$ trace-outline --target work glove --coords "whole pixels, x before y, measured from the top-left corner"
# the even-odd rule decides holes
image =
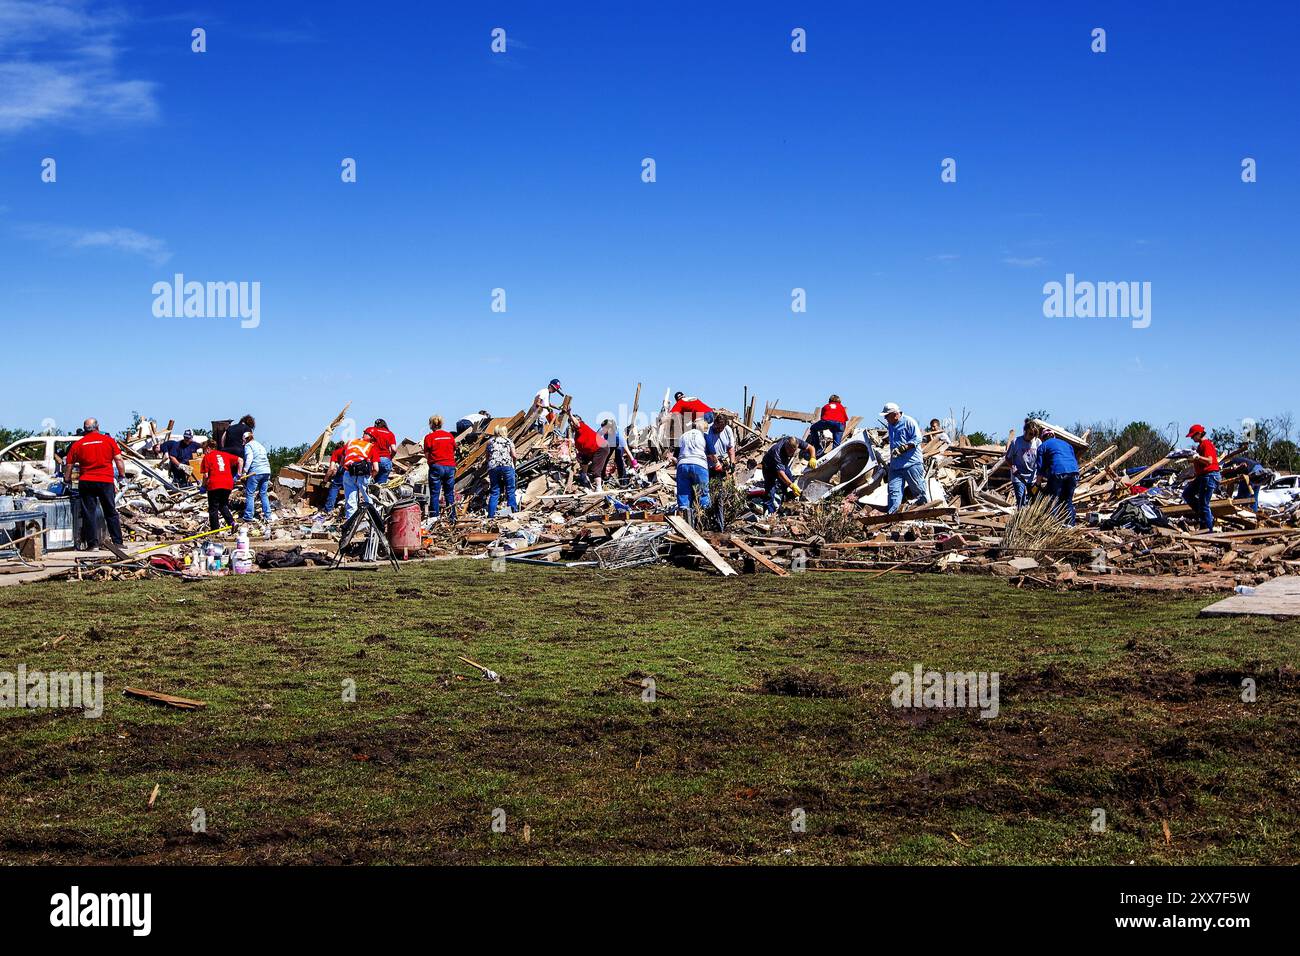
[[[799,497],[802,493],[797,483],[795,483],[790,486],[790,491],[793,497]]]
[[[817,459],[815,454],[809,455],[808,464],[808,468],[811,469],[815,468],[817,465]]]

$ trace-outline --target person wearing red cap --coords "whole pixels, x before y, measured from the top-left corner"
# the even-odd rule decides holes
[[[1186,485],[1183,492],[1183,499],[1198,517],[1207,532],[1213,532],[1214,520],[1211,508],[1211,500],[1219,488],[1221,473],[1217,450],[1201,424],[1193,424],[1186,436],[1198,444],[1192,456],[1194,476]]]

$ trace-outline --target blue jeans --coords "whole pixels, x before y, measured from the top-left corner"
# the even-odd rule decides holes
[[[1074,492],[1078,482],[1078,472],[1048,475],[1044,490],[1047,495],[1057,500],[1058,504],[1056,510],[1065,512],[1067,524],[1073,526],[1076,522],[1076,513],[1073,501]]]
[[[392,459],[389,457],[381,457],[378,462],[378,473],[374,479],[376,483],[381,484],[386,482],[392,470]]]
[[[339,494],[343,488],[344,472],[341,470],[331,479],[324,512],[328,514],[334,511]]]
[[[515,494],[516,486],[516,478],[515,469],[510,466],[498,466],[489,470],[490,491],[487,512],[489,518],[494,518],[496,513],[502,490],[504,486],[509,509],[513,512],[518,510]]]
[[[832,447],[837,447],[842,443],[845,427],[845,423],[836,421],[824,420],[820,420],[813,425],[810,432],[810,436],[818,436],[818,432],[827,431],[832,431],[833,444]],[[820,445],[819,437],[812,440],[813,444]]]
[[[898,470],[890,470],[888,477],[887,512],[891,514],[897,512],[903,502],[905,489],[909,489],[916,495],[917,503],[924,504],[929,501],[925,486],[923,464],[914,464]]]
[[[269,520],[271,515],[268,492],[269,486],[270,474],[265,473],[261,474],[254,474],[247,476],[245,487],[245,504],[243,520],[250,521],[254,518],[255,500],[260,491],[261,506],[264,519]]]
[[[1211,499],[1220,487],[1220,472],[1212,472],[1194,478],[1186,484],[1183,494],[1184,501],[1191,506],[1206,531],[1211,533],[1215,524],[1211,508]]]
[[[688,510],[693,507],[692,490],[698,488],[699,500],[702,509],[710,508],[709,483],[708,473],[705,466],[679,463],[676,472],[677,500],[678,508],[682,510]]]
[[[454,494],[455,466],[431,465],[429,469],[429,478],[430,508],[432,515],[436,517],[440,515],[439,493],[440,489],[447,505],[454,517]]]
[[[1028,503],[1029,495],[1029,489],[1032,479],[1022,479],[1013,472],[1011,478],[1011,482],[1014,494],[1017,509],[1023,507]]]
[[[780,474],[792,480],[794,475],[785,469],[778,471],[765,469],[763,471],[763,479],[766,495],[764,507],[766,513],[773,514],[779,510],[782,504],[785,492],[787,486],[781,481]]]
[[[345,471],[343,483],[345,499],[345,518],[351,518],[357,510],[361,502],[368,501],[368,486],[371,480],[369,475],[355,475]]]

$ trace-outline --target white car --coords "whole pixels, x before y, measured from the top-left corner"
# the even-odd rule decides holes
[[[17,440],[0,451],[0,486],[30,484],[43,487],[60,473],[68,450],[80,437],[73,435],[39,435]],[[137,477],[141,472],[140,466],[127,456],[125,462],[128,478]],[[166,469],[150,457],[148,463],[150,467],[165,475]],[[204,439],[196,436],[195,440],[201,443]]]
[[[1261,509],[1282,509],[1300,498],[1300,475],[1290,475],[1277,478],[1258,493],[1258,504]]]
[[[62,466],[65,454],[79,436],[55,436],[43,435],[19,439],[0,451],[0,485],[36,484],[41,485],[48,483]]]

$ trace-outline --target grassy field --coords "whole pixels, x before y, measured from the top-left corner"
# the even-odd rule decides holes
[[[1263,619],[1198,620],[1205,598],[1017,591],[1000,579],[819,574],[723,578],[663,567],[605,574],[456,561],[406,566],[401,573],[292,571],[221,580],[44,584],[0,589],[0,667],[103,671],[106,711],[97,721],[66,710],[0,710],[0,862],[633,863],[1294,863],[1300,860],[1300,689],[1295,671],[1300,625]],[[1000,715],[984,721],[970,710],[894,709],[889,675],[919,663],[930,669],[999,671]],[[208,709],[181,713],[122,697],[126,685],[204,699]],[[485,682],[459,655],[501,672],[503,683]],[[1254,676],[1259,699],[1241,701],[1241,677]],[[1093,808],[1106,810],[1106,832],[1092,832]],[[192,809],[205,811],[207,832],[192,832]],[[654,678],[658,699],[642,700],[644,677]],[[343,701],[343,681],[356,681],[356,703]],[[495,809],[505,811],[505,833],[492,830]],[[802,809],[807,832],[791,829]]]

